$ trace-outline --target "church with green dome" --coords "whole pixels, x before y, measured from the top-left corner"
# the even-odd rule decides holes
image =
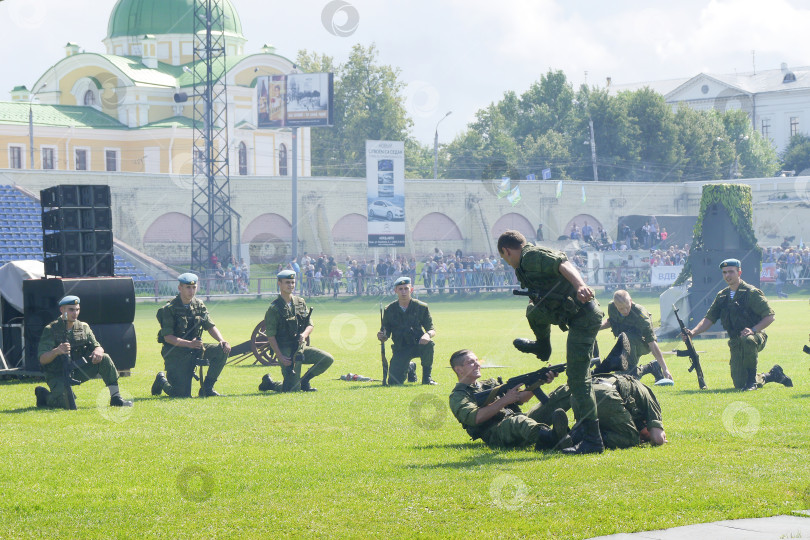
[[[11,101],[0,101],[0,143],[9,150],[0,154],[0,168],[191,174],[193,169],[193,110],[191,102],[175,103],[174,93],[192,91],[194,66],[194,3],[202,0],[118,0],[111,12],[104,42],[106,54],[84,52],[79,44],[67,43],[63,58],[53,63],[31,87],[20,85],[11,90]],[[224,36],[227,95],[227,116],[231,175],[285,176],[291,173],[292,137],[289,129],[269,128],[259,121],[261,95],[256,86],[269,77],[295,73],[295,65],[266,44],[255,54],[246,53],[246,42],[239,16],[230,0],[221,0],[225,28],[218,29]],[[309,128],[301,128],[298,139],[298,169],[303,177],[310,174]],[[29,109],[33,122],[33,160],[29,132]]]

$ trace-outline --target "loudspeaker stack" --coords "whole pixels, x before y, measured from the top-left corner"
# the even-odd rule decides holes
[[[114,268],[112,224],[110,188],[106,185],[59,185],[41,191],[43,239],[45,271],[46,275],[66,277],[83,277],[114,276]]]

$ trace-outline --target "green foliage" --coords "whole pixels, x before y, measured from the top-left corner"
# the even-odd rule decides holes
[[[771,384],[753,393],[731,391],[726,339],[697,341],[709,390],[701,392],[685,358],[665,356],[677,385],[656,388],[669,443],[660,448],[642,447],[574,458],[525,450],[497,451],[471,441],[447,410],[447,398],[456,379],[446,365],[451,351],[471,347],[487,364],[507,367],[484,369],[484,376],[511,376],[538,368],[538,361],[511,349],[511,339],[528,333],[521,302],[513,298],[475,297],[458,300],[427,298],[438,330],[434,376],[441,386],[380,387],[378,383],[349,383],[335,379],[348,372],[380,377],[377,299],[315,300],[313,344],[335,354],[336,364],[314,383],[319,392],[287,395],[258,393],[257,386],[263,373],[279,374],[279,369],[243,364],[226,367],[216,387],[226,397],[188,400],[152,397],[149,392],[156,370],[162,369],[152,303],[137,305],[138,362],[132,376],[120,379],[121,388],[137,400],[128,418],[95,403],[107,393],[100,381],[89,381],[76,389],[79,411],[46,411],[34,409],[33,380],[0,382],[0,435],[4,444],[0,462],[0,538],[163,538],[348,537],[355,538],[476,537],[578,538],[665,528],[717,520],[783,515],[810,505],[810,440],[806,400],[810,387],[800,349],[806,341],[807,299],[773,302],[777,320],[769,329],[768,345],[760,355],[761,371],[778,362],[794,380],[794,389]],[[270,302],[265,301],[208,302],[214,319],[232,345],[246,339]],[[658,297],[633,294],[635,301],[647,307],[658,321]],[[551,330],[555,359],[564,356],[566,334]],[[609,351],[613,340],[608,331],[599,333],[600,350]],[[662,351],[683,347],[680,342],[661,342]]]
[[[677,112],[658,94],[648,88],[612,95],[606,89],[583,86],[575,93],[563,72],[550,70],[521,95],[507,90],[501,100],[478,111],[475,121],[448,146],[446,174],[447,178],[496,178],[506,175],[516,178],[551,167],[554,179],[589,179],[593,177],[589,122],[593,124],[599,180],[648,181],[716,180],[728,177],[759,177],[773,175],[777,166],[775,149],[753,130],[747,114],[739,110],[722,113],[682,108]]]
[[[406,114],[403,92],[405,84],[399,80],[400,70],[387,65],[378,65],[378,51],[373,43],[367,48],[357,44],[353,48],[346,64],[335,65],[333,58],[304,50],[298,53],[297,63],[305,71],[331,71],[335,74],[334,91],[334,127],[313,129],[311,138],[312,172],[313,176],[342,176],[365,177],[365,140],[381,140],[408,141],[413,121]],[[424,149],[411,140],[407,146],[406,163],[414,163],[419,171],[423,164]]]
[[[792,137],[787,147],[781,156],[781,170],[793,170],[797,175],[806,169],[810,168],[810,137],[803,134],[797,134]]]
[[[703,186],[700,208],[694,231],[694,235],[689,257],[681,273],[673,285],[679,285],[685,282],[691,275],[691,260],[692,256],[706,249],[703,238],[703,227],[707,211],[712,205],[719,204],[725,208],[736,231],[741,235],[743,250],[761,250],[757,243],[753,225],[752,191],[750,186],[741,184],[708,184]]]

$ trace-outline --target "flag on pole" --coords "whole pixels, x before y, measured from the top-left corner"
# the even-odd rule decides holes
[[[560,199],[562,195],[563,183],[563,182],[564,181],[560,180],[557,185],[556,196],[557,199]]]
[[[509,177],[502,177],[501,183],[500,183],[497,195],[499,199],[504,197],[510,194],[511,188],[511,181]]]
[[[586,203],[586,195],[585,188],[584,184],[581,188],[582,192],[582,202],[583,204]]]
[[[507,198],[514,207],[522,198],[520,193],[519,186],[515,186],[511,191],[507,197]]]
[[[551,179],[551,170],[550,168],[546,168],[541,171],[542,177],[543,180],[547,180]]]

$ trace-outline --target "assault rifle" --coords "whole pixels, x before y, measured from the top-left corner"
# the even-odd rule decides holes
[[[383,374],[382,379],[382,385],[387,387],[388,383],[388,371],[389,367],[388,362],[386,355],[385,345],[384,341],[381,341],[381,354],[382,370]],[[383,332],[385,331],[383,324],[383,309],[382,302],[380,302],[380,308],[381,326],[380,331]]]
[[[71,354],[60,355],[63,365],[63,375],[65,386],[66,408],[69,410],[76,410],[77,406],[75,400],[75,396],[72,390],[72,386],[77,386],[81,384],[81,381],[73,378],[72,373],[74,369],[80,369],[89,363],[87,359],[83,357],[78,357],[81,359],[81,363],[73,360]]]
[[[540,389],[540,385],[546,382],[549,373],[562,373],[566,368],[566,364],[559,364],[541,368],[536,371],[516,376],[509,379],[504,383],[491,389],[475,393],[473,396],[477,405],[482,407],[490,404],[503,395],[510,389],[520,385],[525,385],[527,390],[537,393]]]
[[[204,356],[204,348],[202,349],[192,349],[191,354],[196,366],[200,366],[200,372],[199,376],[195,371],[192,371],[192,375],[195,380],[200,381],[201,385],[203,381],[203,372],[202,368],[205,366],[209,366],[209,361]],[[201,340],[203,331],[202,318],[196,315],[193,319],[193,325],[189,328],[186,331],[181,338],[190,341]]]
[[[290,359],[292,363],[290,367],[293,372],[294,370],[296,360],[300,361],[304,361],[303,350],[307,340],[300,341],[300,334],[310,325],[313,308],[310,306],[307,316],[299,322],[296,336],[299,340],[299,343],[296,349],[291,356]]]
[[[684,324],[678,314],[678,308],[673,305],[673,311],[681,330],[687,350],[685,351],[680,350],[676,351],[676,355],[680,357],[688,356],[692,362],[688,370],[689,372],[696,371],[698,381],[700,389],[707,389],[698,353],[694,347],[691,337],[685,332],[686,329]]]

